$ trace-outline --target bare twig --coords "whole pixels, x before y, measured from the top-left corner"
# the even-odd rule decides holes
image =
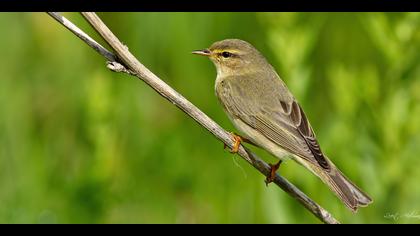
[[[143,65],[131,54],[126,46],[122,44],[100,19],[95,13],[81,13],[85,18],[93,27],[113,49],[117,53],[112,58],[119,58],[120,65],[111,65],[114,71],[125,72],[134,75],[143,81],[168,100],[183,111],[225,144],[232,149],[234,142],[230,134],[222,128],[194,105],[156,76]],[[277,174],[273,182],[299,202],[313,214],[324,223],[335,224],[339,223],[331,214],[320,206],[287,180]],[[104,48],[97,43],[72,24],[68,24],[68,20],[56,13],[49,13],[52,17],[62,19],[57,21],[69,29],[85,42],[90,45],[103,56],[112,62],[117,60],[110,60],[109,55],[105,56],[102,51],[96,48]],[[241,146],[239,149],[238,154],[260,172],[266,176],[270,174],[270,166],[245,147]],[[81,37],[75,32],[83,33],[84,37]]]
[[[64,17],[59,14],[60,13],[52,12],[48,12],[48,14],[68,29],[81,39],[91,47],[103,56],[109,61],[115,61],[117,60],[115,56],[112,52],[109,51],[85,33]]]
[[[108,60],[107,64],[107,68],[108,68],[113,71],[118,72],[122,72],[127,73],[131,75],[135,75],[135,73],[127,69],[121,64],[116,56],[111,52],[98,43],[75,25],[64,17],[59,14],[60,13],[52,12],[47,12],[48,14],[64,26],[91,47],[96,51],[103,56]]]

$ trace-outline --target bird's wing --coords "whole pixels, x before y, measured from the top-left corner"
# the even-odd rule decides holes
[[[323,154],[317,141],[314,133],[302,109],[295,99],[291,96],[287,99],[276,90],[268,90],[268,94],[263,93],[255,94],[255,89],[252,95],[251,90],[239,86],[238,83],[232,83],[228,81],[222,87],[223,99],[229,99],[229,102],[222,102],[227,110],[236,117],[259,132],[264,136],[284,149],[311,162],[312,163],[319,166],[328,171],[331,168],[327,158]]]

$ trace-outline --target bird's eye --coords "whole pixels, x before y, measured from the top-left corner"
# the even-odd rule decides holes
[[[226,51],[224,51],[223,53],[222,51],[222,56],[225,58],[231,57],[232,55],[232,54]]]

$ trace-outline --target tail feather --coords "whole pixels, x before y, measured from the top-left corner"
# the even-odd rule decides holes
[[[322,180],[340,199],[352,212],[357,212],[358,207],[363,207],[368,205],[368,204],[372,203],[372,199],[365,193],[353,183],[333,164],[329,160],[329,163],[331,166],[330,170],[328,171],[317,165],[310,163],[299,158],[300,159],[296,159],[298,162],[310,170]]]
[[[326,182],[329,186],[345,204],[348,208],[355,212],[357,211],[358,207],[362,207],[366,206],[372,202],[372,199],[352,182],[335,167],[329,172],[325,176],[327,177],[324,182]]]

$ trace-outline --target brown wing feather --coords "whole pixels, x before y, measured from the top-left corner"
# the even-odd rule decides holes
[[[299,113],[300,120],[296,120],[296,127],[299,132],[314,156],[320,166],[327,170],[330,170],[330,166],[326,158],[322,152],[319,144],[304,112],[299,104],[295,101],[293,101],[292,106],[292,114],[295,113]],[[297,117],[297,115],[291,115],[291,117]]]

